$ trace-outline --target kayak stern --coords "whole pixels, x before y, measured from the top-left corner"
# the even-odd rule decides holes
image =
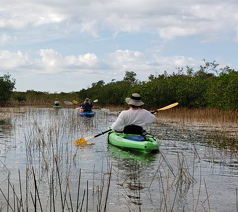
[[[129,134],[119,133],[112,131],[108,133],[108,142],[113,145],[118,147],[128,149],[137,150],[145,152],[159,151],[159,143],[157,139],[152,136],[153,135],[148,134],[144,136],[144,140],[142,142],[140,139],[134,140],[135,137],[140,138],[141,136],[142,135]],[[130,139],[133,138],[133,140]]]

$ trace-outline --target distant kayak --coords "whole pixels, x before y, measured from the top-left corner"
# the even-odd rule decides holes
[[[144,135],[146,136],[131,134],[119,133],[112,131],[111,130],[108,134],[108,142],[113,145],[118,147],[132,150],[137,150],[150,153],[151,152],[155,152],[159,150],[159,144],[158,140],[151,135],[149,134]]]
[[[80,116],[83,117],[93,117],[95,114],[95,112],[93,111],[89,112],[80,112]]]
[[[63,107],[59,105],[54,105],[53,108],[57,109],[61,109]]]

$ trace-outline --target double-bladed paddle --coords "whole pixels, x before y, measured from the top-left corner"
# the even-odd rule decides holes
[[[87,144],[87,140],[89,140],[100,136],[101,135],[102,135],[112,130],[110,129],[108,130],[107,130],[96,135],[83,138],[77,140],[72,143],[75,145],[81,145],[79,144],[85,145]],[[159,111],[163,111],[169,109],[170,109],[178,105],[179,103],[177,102],[172,104],[171,104],[162,108],[158,109],[155,111],[154,111],[150,113],[155,113]]]
[[[77,104],[79,103],[75,100],[72,100],[75,102],[65,101],[64,100],[64,104],[69,105]],[[96,99],[92,102],[97,103],[98,101],[98,99]]]

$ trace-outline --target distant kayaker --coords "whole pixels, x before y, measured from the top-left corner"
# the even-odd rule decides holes
[[[90,99],[88,98],[87,97],[82,105],[81,106],[81,110],[82,108],[84,112],[91,112],[93,107],[93,106]]]
[[[60,103],[57,97],[54,103],[55,106],[60,106]]]
[[[141,101],[141,97],[138,93],[134,93],[131,95],[132,96],[125,99],[126,103],[131,107],[127,110],[125,110],[120,113],[116,121],[112,124],[111,129],[115,131],[118,131],[126,133],[137,134],[142,134],[143,132],[143,128],[146,124],[151,123],[156,121],[156,117],[148,111],[144,109],[143,108],[144,102]]]

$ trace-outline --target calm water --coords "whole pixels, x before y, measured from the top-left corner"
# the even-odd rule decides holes
[[[98,110],[94,118],[79,117],[78,111],[71,109],[56,110],[52,109],[30,109],[27,113],[15,118],[0,122],[0,210],[5,211],[18,211],[17,208],[41,211],[71,211],[84,211],[191,211],[238,211],[238,164],[237,155],[228,149],[220,150],[207,144],[212,142],[204,131],[199,131],[198,127],[187,130],[159,122],[147,127],[147,131],[151,132],[161,140],[161,152],[156,154],[142,154],[124,151],[112,146],[107,143],[107,135],[103,135],[89,142],[89,145],[82,147],[75,147],[72,142],[80,138],[97,134],[108,129],[117,116]]]

